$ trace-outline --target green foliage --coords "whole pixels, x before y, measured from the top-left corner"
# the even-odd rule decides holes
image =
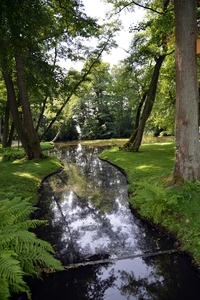
[[[135,184],[136,192],[135,190],[135,195],[130,197],[130,202],[139,209],[142,213],[143,217],[150,219],[154,216],[154,220],[157,224],[161,221],[162,217],[162,213],[168,211],[173,211],[183,197],[180,193],[177,192],[174,187],[170,188],[166,188],[162,185],[158,183],[157,184],[153,184],[146,181],[142,181]]]
[[[30,290],[23,278],[25,276],[35,276],[39,277],[42,268],[48,268],[56,270],[63,270],[61,263],[53,257],[54,251],[50,244],[45,241],[38,239],[34,233],[28,230],[34,228],[38,225],[45,225],[47,221],[35,220],[29,220],[28,218],[35,209],[28,203],[28,199],[23,201],[19,198],[15,198],[11,200],[4,200],[0,201],[0,299],[4,300],[8,299],[11,293],[18,293],[22,292],[27,294],[28,299],[31,299]]]

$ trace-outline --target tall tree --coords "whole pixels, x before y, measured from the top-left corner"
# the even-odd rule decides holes
[[[198,126],[199,116],[198,101],[199,97],[198,92],[197,61],[196,52],[197,26],[196,7],[196,0],[174,0],[175,22],[175,27],[176,49],[175,55],[176,67],[176,155],[174,173],[174,181],[180,181],[180,179],[193,181],[200,179],[200,152]]]
[[[81,58],[83,59],[83,48],[86,55],[90,55],[89,50],[83,47],[83,39],[92,36],[97,36],[99,27],[94,19],[87,17],[83,11],[83,6],[81,1],[50,1],[46,2],[38,0],[27,1],[23,2],[19,0],[15,1],[1,1],[0,6],[0,41],[1,45],[0,52],[0,66],[4,79],[7,90],[8,98],[15,126],[24,148],[29,159],[40,157],[41,153],[37,132],[46,104],[47,99],[49,99],[51,94],[50,88],[42,88],[41,79],[35,81],[35,90],[40,86],[40,91],[46,91],[44,98],[44,105],[40,105],[41,109],[38,125],[35,131],[31,107],[30,96],[33,88],[30,89],[30,75],[34,69],[41,72],[41,62],[45,61],[50,67],[51,73],[55,66],[55,58],[52,65],[51,55],[53,48],[55,51],[55,57],[66,58],[74,60]],[[98,58],[104,50],[109,48],[105,42],[97,47],[96,58]],[[77,87],[84,80],[94,64],[92,64],[83,75],[82,79],[78,81]],[[57,117],[68,101],[67,99],[61,106],[56,115]],[[22,115],[18,108],[21,105]],[[12,72],[15,68],[16,72]]]
[[[137,112],[136,117],[136,125],[130,138],[128,142],[124,145],[123,149],[138,152],[140,147],[146,123],[152,111],[156,97],[157,88],[159,80],[159,75],[161,67],[165,59],[166,55],[168,55],[168,40],[169,36],[171,36],[173,28],[171,21],[173,17],[170,10],[167,10],[167,7],[162,7],[163,10],[156,11],[154,10],[148,13],[147,17],[147,21],[139,24],[135,29],[140,31],[143,30],[143,35],[136,36],[135,41],[133,44],[135,46],[133,51],[135,51],[135,47],[138,51],[130,56],[136,61],[140,61],[141,65],[146,61],[153,61],[153,71],[151,77],[149,81],[149,85],[148,89],[143,91],[143,94],[139,103]],[[140,45],[138,48],[138,43],[142,43]],[[144,57],[144,62],[143,62],[142,58]]]

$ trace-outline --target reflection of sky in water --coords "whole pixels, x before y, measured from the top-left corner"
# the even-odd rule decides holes
[[[51,237],[51,242],[55,247],[56,252],[67,264],[67,257],[70,257],[70,262],[79,261],[87,257],[100,254],[101,258],[104,254],[113,257],[134,255],[145,251],[146,252],[156,251],[159,245],[159,250],[162,250],[159,242],[151,235],[145,233],[150,229],[143,225],[132,213],[129,208],[128,202],[127,183],[125,176],[115,167],[105,162],[98,159],[98,153],[103,149],[96,147],[86,147],[79,145],[78,146],[64,147],[57,148],[57,153],[65,165],[66,171],[50,178],[49,181],[53,183],[54,189],[52,190],[46,185],[47,190],[44,194],[43,200],[45,203],[45,197],[52,199],[48,213],[51,229],[55,233]]]
[[[139,229],[133,220],[133,217],[127,205],[125,207],[122,203],[126,201],[127,204],[127,195],[123,192],[121,196],[118,187],[115,194],[111,194],[116,198],[109,201],[115,201],[115,208],[118,207],[112,212],[102,212],[94,207],[91,201],[82,207],[77,201],[73,191],[67,190],[58,205],[57,201],[53,201],[51,208],[54,214],[54,218],[51,223],[55,225],[62,220],[62,241],[67,241],[69,237],[69,231],[73,232],[73,236],[77,237],[76,242],[81,251],[82,255],[90,255],[106,253],[116,256],[117,255],[135,253],[135,238],[134,233],[137,233]],[[120,184],[121,184],[120,179],[114,183]]]
[[[53,217],[51,220],[52,226],[60,229],[60,239],[58,252],[67,257],[68,253],[72,256],[72,250],[80,253],[82,257],[87,257],[98,254],[101,255],[107,254],[111,257],[123,256],[140,253],[149,250],[149,244],[147,247],[143,240],[145,235],[144,230],[136,220],[129,208],[128,203],[127,184],[126,179],[123,174],[114,167],[98,159],[98,152],[96,148],[89,149],[89,148],[82,149],[81,144],[77,147],[72,147],[71,151],[63,152],[63,160],[66,161],[70,172],[73,168],[73,178],[79,178],[80,182],[70,182],[70,186],[66,185],[62,193],[58,192],[52,197],[51,210]],[[84,179],[84,184],[82,190],[86,194],[85,198],[78,196],[76,190]],[[151,241],[152,245],[151,248],[155,246],[155,241]],[[71,166],[76,163],[76,170]],[[95,191],[97,192],[97,198],[94,197]],[[83,178],[75,176],[76,173]],[[69,243],[72,246],[68,247]],[[105,206],[109,207],[103,208]]]
[[[97,148],[85,148],[80,145],[78,147],[60,148],[59,153],[61,158],[74,171],[74,175],[82,175],[80,182],[68,184],[69,173],[61,180],[62,184],[53,192],[47,184],[40,203],[42,213],[51,220],[49,227],[41,231],[41,238],[45,238],[51,242],[55,249],[57,255],[65,265],[74,262],[103,259],[109,257],[113,258],[163,250],[172,249],[172,242],[162,238],[162,235],[136,218],[131,212],[128,206],[128,200],[125,177],[115,168],[97,158],[98,153]],[[63,300],[88,299],[103,300],[153,300],[199,300],[200,291],[199,278],[191,267],[189,262],[183,255],[173,254],[139,258],[116,260],[116,262],[82,267],[48,275],[39,288],[37,283],[33,300],[47,299],[52,300],[58,299]],[[77,189],[83,180],[84,185],[82,190]],[[73,164],[79,167],[74,170]]]

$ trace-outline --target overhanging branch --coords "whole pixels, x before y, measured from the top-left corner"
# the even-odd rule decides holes
[[[121,8],[119,9],[118,13],[119,13],[124,9],[133,4],[134,4],[140,7],[151,11],[159,14],[163,14],[164,13],[163,11],[161,12],[150,7],[145,5],[140,4],[134,1],[131,1],[131,2],[125,5]]]
[[[44,140],[43,139],[46,134],[50,129],[61,113],[66,105],[68,103],[72,96],[80,85],[86,80],[86,78],[90,73],[92,69],[97,62],[108,45],[108,43],[111,37],[112,37],[112,33],[107,39],[107,40],[102,48],[90,65],[86,72],[84,73],[82,77],[76,84],[73,89],[70,93],[66,99],[63,104],[57,112],[55,116],[51,121],[45,130],[40,138],[40,140]]]

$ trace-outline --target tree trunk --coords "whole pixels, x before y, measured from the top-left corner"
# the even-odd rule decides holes
[[[143,134],[145,127],[146,122],[149,117],[152,110],[155,99],[160,69],[164,60],[166,56],[167,55],[161,55],[156,61],[153,74],[152,77],[149,90],[146,97],[143,99],[145,99],[145,103],[143,111],[139,121],[139,124],[136,132],[135,129],[130,139],[130,144],[129,142],[129,141],[125,144],[125,146],[128,142],[130,145],[129,150],[130,151],[138,152],[141,144]]]
[[[194,181],[200,178],[200,153],[198,129],[198,87],[197,64],[196,50],[197,28],[197,24],[195,0],[174,0],[175,18],[175,28],[176,48],[175,52],[176,72],[176,151],[174,171],[174,181],[181,179],[185,180]]]
[[[9,134],[7,144],[8,147],[11,147],[12,145],[13,138],[15,130],[14,122],[12,122],[9,132]]]
[[[4,148],[8,147],[8,143],[6,142],[8,142],[9,128],[9,116],[10,112],[8,100],[7,100],[5,109],[4,120],[3,132],[2,143],[2,147]]]
[[[41,156],[41,152],[40,143],[36,132],[33,123],[32,115],[31,113],[27,90],[25,80],[24,68],[22,56],[18,54],[15,54],[15,58],[17,73],[17,81],[19,92],[20,102],[22,106],[23,117],[24,121],[24,125],[28,139],[29,146],[28,149],[27,155],[28,159],[40,158]]]
[[[127,142],[123,145],[122,149],[125,150],[129,150],[132,146],[136,138],[138,129],[139,123],[141,112],[142,107],[145,101],[147,94],[148,93],[144,93],[142,99],[139,103],[136,114],[134,129],[131,135],[131,136]]]
[[[14,124],[18,134],[19,138],[26,153],[27,155],[29,152],[29,146],[28,139],[25,132],[20,119],[16,97],[14,88],[11,76],[5,73],[3,73],[3,75],[7,91],[7,95]]]
[[[4,148],[11,147],[14,133],[15,129],[15,127],[13,122],[12,120],[11,126],[9,126],[10,112],[9,102],[7,99],[6,103],[4,119],[3,133],[2,140],[2,148]]]
[[[45,109],[45,108],[47,101],[48,97],[47,94],[42,104],[42,106],[39,117],[37,122],[36,129],[35,129],[37,133],[37,135],[41,124]]]

